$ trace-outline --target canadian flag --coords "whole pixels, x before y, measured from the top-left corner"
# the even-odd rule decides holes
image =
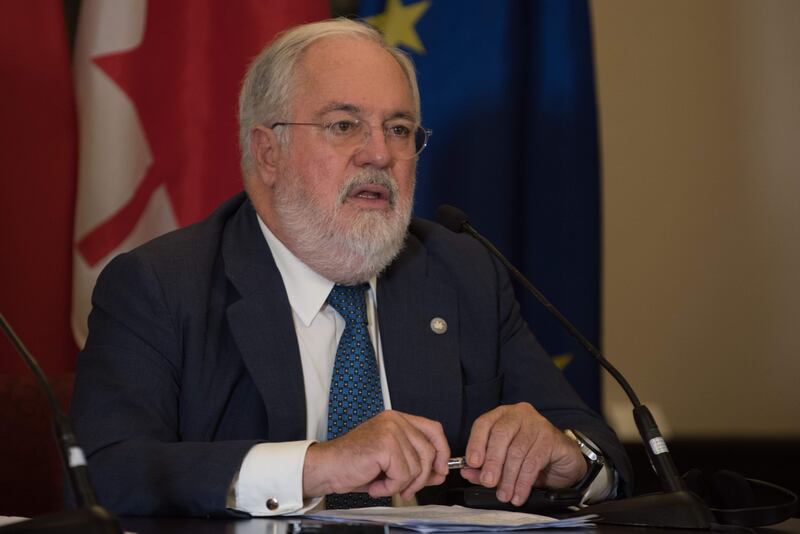
[[[328,1],[318,0],[181,0],[159,1],[135,0],[83,0],[77,34],[74,63],[79,130],[79,164],[74,239],[71,330],[81,347],[87,336],[86,319],[91,307],[90,296],[99,272],[113,257],[167,231],[192,223],[209,214],[218,203],[241,189],[236,113],[239,85],[249,62],[277,32],[290,26],[328,16]]]
[[[70,300],[71,238],[75,195],[76,137],[75,114],[68,39],[61,0],[44,0],[33,2],[6,2],[0,17],[0,94],[0,232],[0,311],[48,373],[64,373],[74,370],[76,350],[69,327]],[[30,372],[4,335],[0,334],[0,421],[0,437],[18,436],[19,428],[6,426],[22,408],[14,405],[18,376],[29,377]],[[0,458],[17,458],[6,449],[0,446]],[[3,486],[16,487],[11,478],[3,479]],[[20,513],[31,508],[10,508]],[[30,389],[37,391],[31,379]]]

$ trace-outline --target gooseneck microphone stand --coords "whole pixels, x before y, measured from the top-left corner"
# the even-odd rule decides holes
[[[13,330],[2,314],[0,314],[0,325],[16,349],[36,377],[41,388],[46,394],[53,417],[55,432],[61,458],[65,468],[78,508],[74,510],[64,511],[0,527],[0,534],[22,533],[97,534],[121,534],[121,530],[115,518],[105,509],[99,505],[89,479],[84,455],[77,442],[69,420],[60,407],[53,391],[39,365]]]
[[[471,225],[466,214],[455,207],[444,205],[437,209],[435,220],[455,233],[467,233],[486,247],[508,270],[559,322],[599,363],[620,385],[633,405],[633,417],[653,468],[661,484],[663,492],[591,505],[580,510],[582,514],[595,513],[600,516],[599,522],[617,524],[674,528],[710,529],[714,520],[713,516],[703,501],[689,490],[677,470],[661,433],[649,409],[641,402],[626,379],[580,331],[517,269],[503,255],[494,245]]]

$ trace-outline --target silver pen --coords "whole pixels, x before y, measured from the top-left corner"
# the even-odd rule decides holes
[[[450,470],[457,469],[461,469],[467,467],[467,463],[465,457],[453,457],[448,460],[448,469]]]

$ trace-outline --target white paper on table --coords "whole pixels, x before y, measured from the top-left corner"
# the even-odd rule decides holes
[[[548,516],[506,511],[475,509],[458,506],[426,505],[426,506],[394,507],[376,507],[341,510],[327,510],[304,516],[312,519],[332,521],[362,521],[375,522],[425,533],[432,532],[501,531],[524,530],[559,527],[564,528],[574,528],[586,526],[594,526],[590,521],[596,515],[590,515],[559,520]]]

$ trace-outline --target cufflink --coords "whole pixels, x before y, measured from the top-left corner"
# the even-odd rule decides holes
[[[446,333],[447,329],[447,322],[443,318],[439,317],[434,317],[430,322],[430,328],[435,334],[440,335]]]
[[[266,506],[268,510],[273,511],[277,510],[279,507],[279,503],[277,499],[273,498],[269,498],[266,502]]]

